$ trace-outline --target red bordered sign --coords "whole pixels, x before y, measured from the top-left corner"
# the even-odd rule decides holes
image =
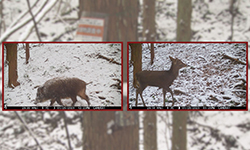
[[[107,26],[107,20],[108,18],[106,14],[101,13],[83,12],[78,26],[75,40],[80,41],[104,41],[106,40]]]

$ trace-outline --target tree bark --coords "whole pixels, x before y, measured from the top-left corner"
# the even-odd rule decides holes
[[[187,127],[186,129],[187,123],[187,118],[188,112],[180,112],[176,111],[174,112],[173,113],[173,121],[172,126],[173,124],[172,131],[172,150],[186,150],[187,148]]]
[[[79,0],[80,8],[79,15],[83,12],[81,11],[93,12],[104,13],[108,15],[109,16],[108,21],[107,41],[121,41],[125,42],[130,40],[132,41],[136,41],[137,39],[137,28],[138,10],[139,4],[138,6],[138,1],[132,0],[108,0],[110,1],[104,0],[85,0],[83,1]]]
[[[190,0],[178,0],[178,4],[177,21],[177,34],[176,41],[190,41],[191,39],[192,34],[191,25],[192,6],[192,1]]]
[[[15,87],[21,84],[18,82],[17,81],[18,77],[17,68],[17,44],[15,43],[7,43],[5,44],[7,51],[6,59],[8,62],[9,67],[8,72],[9,78],[8,83],[8,87],[14,88]]]
[[[142,71],[142,47],[141,43],[132,43],[134,44],[130,44],[131,50],[131,60],[133,64],[134,68],[133,73],[133,87],[137,87],[136,84],[135,74],[140,71]]]
[[[157,150],[157,129],[156,116],[156,112],[153,112],[145,111],[144,114],[143,126],[144,130],[144,150]]]
[[[129,149],[138,150],[139,148],[139,134],[138,117],[131,117],[135,119],[130,121],[130,125],[123,126],[116,122],[114,125],[115,129],[111,134],[107,133],[107,127],[108,123],[113,120],[117,120],[115,113],[117,112],[85,112],[83,118],[84,118],[83,129],[84,127],[83,140],[83,150],[97,150],[101,149],[118,150],[116,149],[125,150]],[[108,0],[79,0],[79,9],[80,7],[79,16],[83,11],[90,12],[103,13],[108,15],[107,36],[107,41],[122,41],[125,43],[128,41],[137,41],[137,23],[139,8],[138,1],[130,0]],[[124,120],[126,120],[125,116],[132,116],[138,114],[138,112],[126,112],[124,111],[117,116],[125,117]],[[127,45],[123,43],[123,64],[126,64],[126,53]],[[127,68],[123,66],[123,74],[126,74]],[[126,100],[125,98],[123,107],[127,108],[126,107]],[[127,80],[126,76],[123,76],[123,82]]]
[[[84,128],[83,135],[83,150],[102,150],[100,149],[107,150],[126,150],[130,149],[137,150],[139,149],[138,139],[139,135],[138,129],[139,131],[139,129],[138,118],[133,116],[131,112],[124,113],[120,112],[85,112],[83,118],[83,124]],[[119,115],[123,115],[124,116],[119,119],[117,119],[121,116]],[[127,121],[127,123],[124,122]]]
[[[156,26],[155,19],[155,0],[144,0],[143,3],[143,37],[145,41],[155,41],[156,39],[156,29],[155,24]]]
[[[177,34],[176,41],[190,41],[191,39],[191,23],[192,5],[192,1],[190,0],[178,0],[178,4],[177,21]],[[187,122],[187,118],[188,112],[181,112],[175,111],[177,112],[173,112],[173,116],[172,135],[172,150],[186,150],[187,148],[187,128],[186,130]]]

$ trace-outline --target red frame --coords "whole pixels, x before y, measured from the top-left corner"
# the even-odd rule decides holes
[[[123,111],[123,42],[2,42],[2,110],[5,111]],[[6,44],[7,43],[37,43],[37,44],[41,43],[52,44],[102,44],[100,43],[109,44],[121,44],[121,109],[4,109],[4,44]],[[100,107],[98,106],[97,106],[95,107]],[[24,105],[23,107],[25,107]],[[31,105],[30,107],[32,107]]]
[[[134,42],[130,41],[132,42],[127,42],[127,110],[130,111],[248,111],[248,42],[221,42],[217,41],[213,42],[210,41],[206,42]],[[147,43],[174,43],[174,44],[178,43],[185,44],[185,43],[189,44],[193,44],[197,43],[201,44],[214,43],[242,43],[246,44],[246,89],[246,109],[140,109],[132,108],[134,109],[129,109],[129,44],[132,43],[142,43],[140,44]]]

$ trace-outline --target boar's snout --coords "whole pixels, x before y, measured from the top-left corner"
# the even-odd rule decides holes
[[[34,104],[41,103],[39,102],[43,102],[44,98],[44,96],[42,92],[43,87],[41,87],[39,86],[37,90],[36,98]]]

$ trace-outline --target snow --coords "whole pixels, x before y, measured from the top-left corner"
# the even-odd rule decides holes
[[[170,87],[173,91],[178,89],[186,94],[174,95],[177,100],[174,106],[229,106],[244,107],[246,104],[246,99],[244,95],[237,96],[239,95],[234,94],[236,91],[245,93],[245,90],[235,88],[238,83],[242,83],[241,79],[246,80],[246,66],[241,64],[234,64],[231,60],[222,58],[224,55],[228,55],[237,58],[241,61],[246,62],[246,44],[236,43],[208,43],[204,44],[196,43],[191,44],[173,43],[159,43],[154,45],[155,47],[155,55],[154,64],[150,66],[150,51],[147,44],[143,44],[142,59],[142,70],[169,70],[170,68],[171,62],[168,56],[172,56],[181,60],[186,64],[190,66],[180,70],[179,76],[174,81]],[[162,90],[157,87],[147,87],[142,94],[145,102],[147,106],[163,106],[163,101]],[[129,96],[130,104],[135,105],[136,89],[132,86],[133,78],[133,66],[130,64],[129,73]],[[168,91],[166,98],[172,100],[170,93]],[[139,97],[138,106],[143,106],[141,99]],[[171,106],[172,102],[167,104],[167,106]]]
[[[94,44],[66,43],[58,44],[44,43],[42,44],[30,44],[30,57],[29,64],[25,65],[25,51],[22,47],[22,43],[18,45],[18,74],[19,76],[18,81],[22,84],[14,89],[7,87],[8,79],[8,66],[5,66],[5,80],[4,84],[5,92],[4,94],[5,98],[5,102],[9,106],[34,106],[34,101],[36,94],[36,89],[33,88],[38,85],[43,85],[48,80],[57,77],[76,77],[90,84],[87,85],[86,92],[90,99],[91,106],[121,106],[121,94],[119,89],[110,86],[117,83],[114,79],[121,79],[121,66],[116,64],[111,63],[106,60],[98,58],[99,54],[113,59],[118,62],[120,62],[121,52],[121,47],[119,44],[114,46],[105,43],[101,44]],[[77,97],[78,100],[74,106],[87,106],[87,103],[79,97]],[[62,101],[66,106],[70,106],[72,103],[71,99],[63,99]],[[49,106],[50,101],[45,101],[47,102],[37,104],[41,106]],[[106,99],[102,100],[98,96],[104,97]],[[53,106],[60,106],[56,102]]]
[[[192,21],[193,38],[192,41],[227,41],[231,33],[230,28],[230,21],[231,17],[228,11],[229,1],[215,0],[193,0]],[[39,31],[43,34],[42,41],[68,41],[74,39],[76,28],[78,21],[69,21],[65,19],[77,19],[78,5],[78,1],[70,1],[70,5],[66,3],[69,0],[65,0],[60,9],[58,3],[53,7],[52,11],[48,12],[38,25]],[[202,112],[202,116],[196,115],[191,115],[192,119],[200,123],[209,125],[220,130],[220,132],[231,135],[236,137],[238,142],[245,148],[239,147],[237,148],[233,147],[227,149],[249,149],[250,145],[249,139],[250,135],[249,129],[239,128],[237,125],[241,123],[249,124],[249,111],[241,111],[237,112],[227,111],[215,111],[213,112]],[[157,16],[156,20],[157,24],[157,32],[159,36],[158,41],[174,41],[176,36],[176,28],[177,0],[158,0],[156,5],[157,9]],[[1,140],[0,144],[2,149],[21,149],[25,145],[31,143],[33,140],[26,131],[20,134],[13,134],[16,129],[22,127],[17,119],[7,117],[14,112],[4,112],[0,111]],[[44,149],[67,149],[65,132],[61,125],[52,131],[50,124],[44,124],[44,120],[29,124],[39,139],[42,144]],[[188,149],[197,150],[219,149],[220,150],[226,149],[225,145],[220,141],[215,140],[211,135],[208,129],[195,125],[188,124]],[[235,19],[233,41],[250,41],[250,18],[249,20],[250,12],[249,10],[250,6],[249,0],[240,0],[235,3],[240,12]],[[171,112],[164,112],[160,111],[157,118],[158,130],[158,150],[167,149],[171,149]],[[7,27],[18,18],[19,14],[27,10],[27,5],[25,0],[3,0],[4,8],[4,21]],[[81,150],[82,134],[80,120],[78,123],[69,126],[72,137],[72,143],[73,149]],[[35,83],[41,85],[48,79],[42,77],[41,73],[44,68],[38,68],[39,64],[35,64],[37,68],[33,68],[32,74],[29,74],[29,78],[33,79],[31,85]],[[206,103],[206,98],[208,94],[198,96],[193,92],[189,98],[191,105]],[[159,70],[168,69],[171,63],[167,57],[169,54],[162,59],[157,66]],[[23,27],[11,35],[7,41],[15,41],[19,40],[20,35],[25,31],[25,27]],[[156,93],[156,100],[150,100],[153,105],[153,101],[162,105],[162,91],[154,91],[148,90],[151,94]],[[182,59],[196,67],[202,67],[191,59],[187,60],[186,57],[177,55],[177,57]],[[201,65],[210,61],[212,56],[208,59],[202,55],[196,58],[201,61]],[[37,41],[36,33],[33,31],[26,41]],[[39,117],[39,112],[21,112],[29,116]],[[57,68],[65,74],[70,74],[68,69],[59,63],[62,68]],[[180,72],[180,76],[190,77],[190,79],[194,80],[189,72]],[[143,150],[143,143],[142,138],[143,128],[140,131],[140,150]],[[178,89],[185,92],[185,88],[178,86],[178,82],[170,88]],[[43,112],[46,118],[53,118],[49,115],[58,113],[59,112]],[[36,91],[28,87],[30,90],[30,99],[34,99]],[[186,81],[181,78],[177,78],[185,85],[190,85],[190,81]],[[138,30],[143,30],[141,25],[142,17],[138,17],[139,23]],[[44,1],[39,1],[33,12],[33,14]],[[86,87],[89,95],[93,86],[93,84]],[[202,74],[201,70],[195,69],[193,74]],[[60,15],[72,8],[71,12],[64,16]],[[67,115],[78,113],[83,112],[66,112]],[[25,81],[23,76],[19,76],[19,81]],[[230,95],[231,91],[225,91],[225,95]],[[2,38],[4,28],[1,28],[1,40]],[[45,72],[45,76],[49,76],[50,72]],[[216,48],[213,54],[216,59]],[[8,126],[11,126],[6,130],[1,130]],[[27,19],[28,15],[20,21]],[[55,72],[51,75],[61,74]],[[87,80],[85,76],[80,79]],[[46,70],[51,68],[46,65]],[[36,1],[30,1],[31,5]],[[235,83],[230,85],[237,85],[237,80]],[[192,88],[200,88],[197,85]],[[141,115],[140,127],[141,127],[142,117]],[[72,31],[68,33],[63,33],[66,31]],[[245,72],[239,75],[244,76]],[[43,52],[40,52],[41,56],[43,56]],[[226,66],[226,61],[222,65]],[[219,83],[214,82],[214,86]],[[196,129],[196,133],[191,131]],[[30,71],[31,67],[26,69]],[[214,80],[208,80],[213,83]],[[197,112],[188,112],[192,114]],[[25,137],[26,141],[22,141]],[[234,75],[238,74],[235,71]],[[214,81],[222,80],[223,78]],[[200,83],[199,80],[196,84]],[[53,67],[51,69],[55,70]]]

